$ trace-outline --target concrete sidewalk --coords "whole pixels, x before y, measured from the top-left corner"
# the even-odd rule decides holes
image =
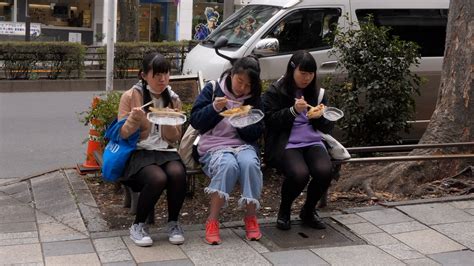
[[[151,232],[155,242],[151,248],[136,247],[129,238],[127,231],[110,231],[82,177],[77,175],[75,170],[58,170],[10,185],[0,185],[0,264],[71,265],[209,265],[221,264],[230,265],[419,265],[474,265],[474,195],[445,199],[394,203],[385,207],[381,206],[359,209],[351,209],[338,213],[321,213],[329,226],[327,230],[314,230],[302,227],[297,222],[290,231],[283,232],[275,229],[274,219],[260,221],[264,236],[260,242],[245,241],[241,222],[224,223],[221,230],[222,245],[212,246],[203,243],[204,229],[202,225],[184,226],[186,242],[179,246],[168,244],[166,232],[159,228],[152,228]]]

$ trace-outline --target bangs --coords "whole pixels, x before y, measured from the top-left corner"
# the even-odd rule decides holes
[[[316,72],[317,68],[316,63],[314,59],[311,55],[307,54],[303,54],[303,56],[301,59],[301,60],[298,65],[300,71],[311,72]]]
[[[150,65],[153,71],[153,75],[154,75],[158,73],[166,73],[170,72],[170,67],[171,69],[170,63],[161,55],[157,55],[152,61]]]

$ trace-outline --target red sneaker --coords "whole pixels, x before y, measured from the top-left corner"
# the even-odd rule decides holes
[[[248,216],[244,218],[246,233],[246,239],[252,241],[252,240],[255,241],[259,240],[262,236],[259,226],[256,216]]]
[[[211,219],[213,220],[208,220],[206,223],[206,228],[205,239],[206,243],[210,244],[211,245],[217,245],[221,243],[221,241],[219,231],[219,222],[215,219]]]

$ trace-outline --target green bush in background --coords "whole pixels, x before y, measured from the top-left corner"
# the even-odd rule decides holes
[[[56,79],[61,75],[65,78],[70,78],[75,77],[80,78],[83,76],[84,64],[85,46],[76,43],[60,42],[0,42],[0,67],[2,68],[7,79],[31,79],[34,75],[33,70],[46,70],[49,79]]]
[[[327,88],[332,105],[344,110],[344,116],[338,123],[349,146],[381,145],[398,143],[402,140],[398,134],[402,131],[409,131],[408,121],[413,119],[415,104],[414,98],[415,94],[419,94],[420,78],[410,71],[410,66],[417,66],[419,62],[418,44],[400,40],[398,36],[392,37],[389,33],[389,28],[375,26],[372,18],[368,17],[365,22],[360,23],[360,28],[346,31],[339,29],[336,32],[333,55],[337,55],[338,61],[338,67],[343,69],[343,75],[330,77],[325,81],[323,86]]]

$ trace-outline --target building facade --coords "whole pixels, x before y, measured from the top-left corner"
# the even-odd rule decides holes
[[[79,42],[87,45],[102,44],[106,42],[107,29],[106,25],[110,8],[114,6],[117,22],[120,20],[120,12],[117,12],[117,0],[5,0],[0,0],[0,40],[25,40],[26,25],[30,25],[31,40],[46,41],[62,41]],[[244,1],[236,0],[135,0],[139,1],[138,12],[138,31],[139,41],[171,41],[178,40],[203,39],[237,8],[244,4]]]

